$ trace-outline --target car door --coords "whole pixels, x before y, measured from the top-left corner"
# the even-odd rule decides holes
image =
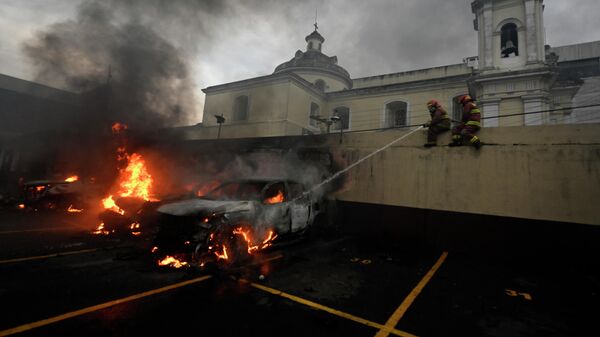
[[[291,214],[291,232],[297,232],[302,230],[306,228],[308,224],[311,210],[311,204],[310,199],[308,195],[303,195],[304,190],[304,186],[300,183],[289,181],[288,184],[288,189],[290,198],[288,202]]]

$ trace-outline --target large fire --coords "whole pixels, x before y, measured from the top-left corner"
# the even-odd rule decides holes
[[[111,195],[103,199],[102,200],[102,204],[104,208],[112,211],[119,214],[124,215],[125,211],[119,207],[117,205],[114,200],[112,195]]]

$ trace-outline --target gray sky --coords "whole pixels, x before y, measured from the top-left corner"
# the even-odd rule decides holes
[[[473,29],[473,15],[470,9],[471,0],[273,0],[170,0],[102,0],[110,3],[115,12],[115,20],[124,22],[132,20],[149,26],[183,52],[191,67],[194,82],[198,89],[217,84],[270,74],[277,65],[292,58],[296,50],[305,48],[304,37],[312,31],[316,7],[318,11],[319,31],[326,39],[322,52],[331,56],[337,55],[339,64],[347,69],[353,78],[458,63],[465,57],[476,55],[476,33]],[[74,20],[80,0],[0,0],[0,73],[29,80],[36,80],[30,61],[23,53],[23,43],[33,38],[37,31],[44,30],[53,23]],[[547,0],[545,14],[547,44],[554,46],[600,40],[600,27],[597,23],[600,4],[597,0]],[[201,91],[197,90],[199,111],[203,100]]]

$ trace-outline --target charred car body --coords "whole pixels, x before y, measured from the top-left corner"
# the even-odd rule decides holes
[[[304,235],[322,211],[321,201],[302,184],[285,179],[246,179],[223,183],[205,196],[187,199],[161,205],[157,210],[158,216],[156,220],[158,229],[155,239],[153,251],[159,259],[167,256],[202,264],[221,260],[232,263],[273,244]]]

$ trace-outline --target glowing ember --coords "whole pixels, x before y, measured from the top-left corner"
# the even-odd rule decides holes
[[[112,125],[111,129],[114,134],[117,134],[123,131],[128,129],[128,127],[127,125],[122,123],[117,122]]]
[[[139,231],[140,227],[140,224],[138,223],[133,223],[130,225],[130,229],[132,230],[131,234],[135,236],[137,236],[141,234],[141,231]]]
[[[115,202],[112,195],[109,196],[109,197],[102,199],[102,203],[104,208],[112,211],[119,214],[124,215],[125,211],[118,207]]]
[[[160,266],[168,266],[176,268],[180,268],[184,266],[188,265],[188,263],[184,261],[181,261],[171,256],[166,256],[165,258],[158,262],[159,267]]]
[[[82,212],[83,210],[84,209],[79,209],[73,208],[73,205],[70,205],[67,210],[67,212],[76,213]]]
[[[104,224],[105,223],[101,223],[96,229],[96,230],[92,232],[92,234],[103,235],[107,235],[111,233],[109,231],[105,229]]]
[[[214,252],[214,253],[217,257],[218,261],[219,259],[228,260],[229,258],[227,252],[227,248],[224,244],[223,246],[222,253],[220,253],[217,251]]]
[[[157,251],[158,251],[158,246],[157,248],[156,246],[152,248],[151,252],[154,253]]]
[[[25,209],[25,205],[23,204],[19,204],[18,207],[20,209]]]
[[[69,177],[65,179],[65,182],[73,182],[78,181],[79,177],[76,175]]]
[[[220,185],[220,181],[216,180],[215,180],[206,184],[199,189],[196,193],[196,194],[198,197],[202,197],[209,193],[211,191],[218,187]]]
[[[273,204],[282,203],[284,200],[284,196],[282,190],[278,191],[277,195],[274,196],[270,198],[267,198],[265,201],[266,204]]]
[[[35,187],[37,192],[39,192],[43,191],[46,187],[47,186],[37,186]]]

